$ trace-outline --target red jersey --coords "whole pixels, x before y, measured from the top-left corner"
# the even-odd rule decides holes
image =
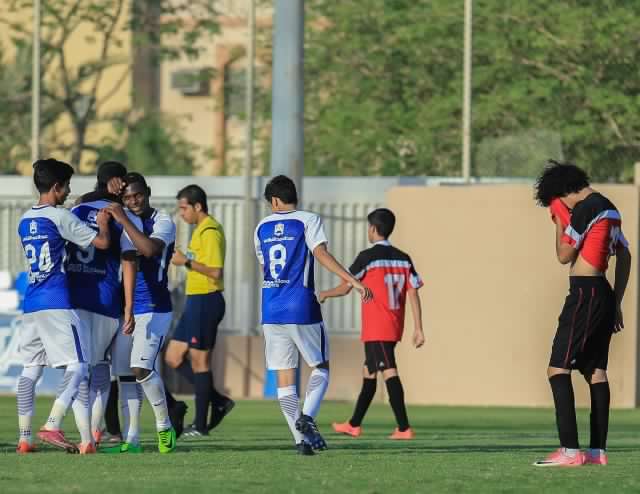
[[[572,211],[570,224],[566,229],[562,240],[569,244],[579,251],[580,256],[592,266],[602,272],[607,271],[609,258],[614,255],[619,246],[628,247],[628,243],[622,232],[620,214],[614,205],[606,198],[600,194],[594,192],[575,205]]]
[[[396,342],[401,340],[404,327],[404,322],[406,295],[409,288],[420,288],[423,283],[416,271],[410,258],[407,254],[392,246],[387,242],[379,242],[372,247],[360,253],[350,268],[352,274],[373,292],[373,300],[362,304],[362,322],[361,341],[389,341]]]

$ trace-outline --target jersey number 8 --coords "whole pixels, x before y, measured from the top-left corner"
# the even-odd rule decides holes
[[[271,275],[273,279],[277,279],[284,268],[286,263],[287,256],[287,252],[285,246],[281,244],[275,244],[270,248],[268,253],[269,261],[269,270]],[[279,270],[277,269],[279,266]]]

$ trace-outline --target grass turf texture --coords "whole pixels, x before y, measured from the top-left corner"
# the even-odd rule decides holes
[[[572,469],[542,469],[531,466],[532,462],[550,452],[557,445],[553,411],[545,409],[409,407],[409,415],[418,439],[408,442],[394,442],[386,438],[395,426],[388,406],[374,404],[365,420],[362,437],[355,439],[334,434],[329,426],[332,421],[343,421],[350,416],[352,404],[332,402],[324,403],[318,423],[331,449],[311,457],[297,456],[277,403],[241,401],[218,429],[205,439],[193,441],[179,441],[176,454],[158,455],[150,408],[145,402],[143,420],[145,453],[141,455],[96,455],[83,457],[41,446],[38,453],[22,457],[15,454],[16,425],[15,398],[0,396],[0,492],[4,494],[99,492],[119,493],[268,492],[332,493],[467,492],[471,493],[522,492],[640,492],[640,410],[613,411],[610,435],[610,467],[591,466]],[[51,403],[51,399],[38,399],[35,426],[40,427]],[[582,445],[588,445],[588,411],[578,413]],[[68,416],[66,422],[70,437],[77,439],[72,417]]]

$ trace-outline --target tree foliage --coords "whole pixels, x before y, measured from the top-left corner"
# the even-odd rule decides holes
[[[640,36],[632,21],[640,15],[640,3],[618,0],[595,2],[536,0],[475,0],[473,12],[473,160],[476,174],[504,168],[504,163],[513,160],[512,174],[536,174],[540,152],[526,154],[532,140],[541,135],[560,137],[562,155],[586,167],[596,180],[626,180],[640,149],[640,98],[640,81],[636,76],[640,55]],[[306,165],[308,173],[324,175],[386,174],[413,175],[459,175],[461,156],[461,114],[463,53],[463,3],[444,0],[370,0],[364,9],[361,2],[327,2],[323,0],[308,0],[305,57]],[[499,167],[485,161],[494,159],[501,163]],[[529,161],[527,167],[517,160]],[[559,149],[554,143],[548,150]]]
[[[157,112],[148,111],[136,118],[131,118],[127,122],[119,124],[114,127],[115,133],[112,137],[106,138],[97,149],[97,161],[116,160],[126,164],[130,169],[145,175],[191,175],[196,161],[196,156],[201,150],[184,137],[179,121]]]
[[[214,0],[191,0],[187,2],[168,0],[42,0],[41,18],[42,68],[42,90],[43,106],[55,108],[70,124],[72,137],[52,136],[44,142],[44,151],[62,153],[69,156],[72,163],[79,164],[85,160],[85,154],[98,152],[100,143],[93,141],[91,130],[99,126],[118,125],[121,113],[107,112],[109,101],[130,80],[132,59],[131,46],[145,47],[155,63],[182,57],[197,58],[202,50],[202,40],[218,31]],[[31,18],[33,10],[33,0],[4,0],[0,6],[0,25],[9,35],[18,49],[30,45],[33,35],[30,24],[24,21]],[[83,43],[94,48],[95,57],[81,61],[70,59],[71,44]],[[107,71],[118,76],[106,77]]]

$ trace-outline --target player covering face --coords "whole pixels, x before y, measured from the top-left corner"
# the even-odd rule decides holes
[[[129,333],[134,325],[133,308],[133,290],[135,286],[136,264],[130,259],[121,259],[121,253],[135,250],[117,222],[110,222],[111,247],[103,251],[91,247],[84,249],[72,244],[68,245],[67,272],[72,304],[88,333],[91,352],[89,393],[92,431],[95,442],[100,444],[102,435],[101,426],[111,388],[109,358],[112,343],[120,325],[120,318],[123,318],[123,329]],[[96,189],[80,197],[71,212],[96,231],[95,218],[97,212],[113,203],[119,203],[120,181],[128,172],[122,164],[113,161],[103,163],[98,167]],[[82,404],[74,401],[74,409]]]
[[[327,250],[327,239],[320,217],[313,213],[295,210],[298,201],[295,185],[287,176],[276,176],[265,187],[265,197],[272,210],[272,214],[263,219],[256,229],[254,238],[257,258],[263,267],[264,279],[262,293],[262,322],[265,339],[267,368],[277,371],[278,398],[282,411],[296,443],[298,454],[311,455],[314,449],[326,449],[326,443],[319,432],[315,420],[329,382],[329,342],[319,305],[315,295],[314,276],[314,260],[353,286],[365,301],[371,298],[370,290],[343,268]],[[304,405],[301,412],[295,380],[299,353],[312,369],[307,387]]]
[[[538,179],[536,185],[536,198],[539,205],[550,208],[555,230],[555,248],[558,262],[570,265],[569,292],[560,316],[547,372],[555,404],[557,425],[561,448],[543,460],[536,462],[536,466],[580,466],[586,463],[591,464],[606,465],[608,461],[605,451],[608,430],[610,394],[607,372],[609,345],[612,334],[623,329],[621,305],[629,277],[631,256],[622,229],[621,215],[611,201],[591,187],[586,173],[575,165],[551,162]],[[591,397],[591,431],[590,446],[585,455],[579,447],[574,394],[571,378],[572,369],[580,370],[589,386]],[[610,286],[605,276],[610,256],[617,256],[614,289]]]

